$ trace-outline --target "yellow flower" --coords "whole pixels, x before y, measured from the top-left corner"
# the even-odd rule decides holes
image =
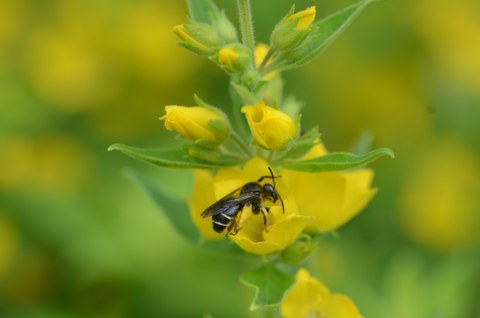
[[[291,140],[296,137],[297,133],[296,125],[293,119],[286,114],[280,111],[265,105],[262,101],[257,105],[250,105],[242,107],[241,111],[245,114],[251,131],[257,143],[264,148],[272,150],[281,150]]]
[[[235,236],[228,236],[245,251],[256,254],[267,254],[281,251],[296,241],[300,233],[306,228],[318,231],[332,231],[347,222],[361,210],[374,194],[375,190],[369,188],[373,173],[368,168],[350,172],[314,173],[301,173],[284,169],[280,171],[281,178],[275,180],[277,191],[283,199],[285,206],[285,211],[283,215],[279,201],[271,207],[269,216],[268,232],[264,231],[263,219],[261,215],[253,215],[249,207],[245,207],[239,215],[238,221],[241,229]],[[208,207],[229,193],[241,187],[247,183],[257,181],[261,176],[268,175],[268,163],[258,158],[252,158],[242,169],[238,167],[222,169],[214,176],[209,172],[201,170],[195,172],[195,178],[193,196],[188,202],[192,219],[205,239],[220,239],[225,236],[213,231],[211,218],[201,218],[201,213]],[[305,157],[315,157],[324,152],[323,146],[318,145]]]
[[[284,318],[313,318],[317,317],[328,318],[362,318],[360,312],[350,298],[342,294],[332,294],[326,286],[315,278],[311,277],[307,270],[301,268],[296,275],[296,280],[294,284],[287,293],[281,306],[281,313]]]
[[[227,120],[223,114],[213,109],[198,106],[192,107],[170,105],[165,107],[166,115],[160,118],[161,120],[165,120],[165,126],[167,130],[175,131],[190,140],[196,142],[202,142],[214,145],[220,144],[229,136],[229,125]]]
[[[423,151],[409,175],[408,181],[405,185],[400,206],[400,215],[403,228],[409,238],[433,250],[444,252],[453,251],[474,245],[480,237],[478,230],[480,222],[480,217],[478,213],[478,200],[480,193],[480,172],[478,161],[474,151],[457,139],[449,139],[437,143]]]
[[[311,217],[299,215],[294,196],[281,178],[276,180],[276,190],[280,193],[285,205],[285,213],[282,213],[280,201],[271,206],[268,216],[268,233],[264,229],[263,219],[262,215],[254,215],[247,206],[241,213],[239,221],[241,229],[236,235],[228,237],[245,251],[256,254],[270,254],[281,250],[293,243],[306,226]],[[234,190],[239,188],[249,182],[256,182],[261,176],[268,175],[268,163],[259,158],[253,158],[244,165],[243,169],[238,167],[222,169],[214,177],[209,171],[195,171],[195,181],[192,199],[188,200],[192,220],[206,239],[219,239],[224,238],[224,234],[219,234],[213,231],[211,218],[203,218],[199,215],[209,206]]]
[[[287,18],[286,21],[287,23],[292,21],[297,20],[297,25],[296,23],[295,29],[306,29],[310,28],[315,19],[316,12],[316,8],[315,6],[311,6],[304,10],[296,13]]]
[[[373,177],[373,171],[366,168],[352,171],[338,172],[309,173],[286,170],[281,171],[283,180],[291,187],[301,215],[314,217],[313,221],[309,223],[308,229],[324,232],[334,230],[346,223],[361,211],[375,194],[376,189],[369,188]],[[324,155],[326,152],[322,144],[317,144],[303,159],[310,159]]]

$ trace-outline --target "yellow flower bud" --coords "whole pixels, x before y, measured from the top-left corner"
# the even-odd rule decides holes
[[[240,55],[235,49],[234,47],[228,47],[221,49],[219,52],[219,61],[220,63],[233,68],[236,61],[239,59]]]
[[[212,27],[208,25],[200,24],[193,24],[191,25],[178,25],[173,28],[174,33],[182,40],[178,44],[183,46],[189,50],[197,54],[204,56],[211,56],[214,52],[213,48],[223,43],[217,31]]]
[[[314,21],[315,20],[316,10],[316,6],[312,6],[302,11],[300,11],[292,15],[286,19],[287,23],[292,21],[297,20],[296,24],[295,29],[309,29]]]
[[[272,47],[276,50],[280,50],[287,51],[293,49],[302,43],[311,30],[311,26],[315,19],[316,9],[314,5],[302,11],[293,14],[293,8],[275,27],[271,37],[271,41]]]
[[[216,60],[222,68],[231,73],[242,72],[247,68],[250,63],[251,59],[250,54],[248,49],[242,45],[236,44],[237,45],[228,46],[223,48],[219,50]]]
[[[241,111],[245,114],[251,131],[257,143],[264,148],[272,150],[281,150],[291,140],[296,137],[297,133],[296,125],[293,119],[286,114],[274,108],[267,106],[262,102],[257,105],[251,105],[242,107]]]
[[[173,105],[165,106],[166,115],[165,115],[159,119],[165,120],[165,128],[168,130],[177,132],[188,139],[195,142],[202,142],[203,144],[218,145],[224,141],[229,136],[229,125],[227,120],[224,115],[220,111],[216,111],[212,108],[202,107],[198,106],[194,107],[190,107]]]

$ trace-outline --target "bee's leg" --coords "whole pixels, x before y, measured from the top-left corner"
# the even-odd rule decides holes
[[[235,233],[231,233],[232,231],[232,229],[236,228],[236,219],[233,219],[228,226],[227,231],[225,237],[228,237],[229,233],[230,235],[234,235],[239,231],[235,231]]]
[[[265,232],[269,232],[268,229],[268,220],[267,216],[269,209],[263,206],[260,206],[260,211],[262,212],[264,223]]]

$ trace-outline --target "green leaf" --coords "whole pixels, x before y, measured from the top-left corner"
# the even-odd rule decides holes
[[[211,23],[211,17],[214,16],[220,15],[220,10],[213,1],[209,0],[187,0],[190,16],[192,22],[207,23]]]
[[[271,310],[280,304],[283,298],[285,291],[290,287],[294,280],[293,277],[279,270],[272,264],[268,263],[252,271],[246,272],[240,278],[241,282],[250,287],[255,288],[255,295],[250,307],[250,310],[255,310],[260,309],[267,310]]]
[[[324,50],[354,19],[372,0],[363,0],[331,15],[313,24],[312,29],[310,33],[301,45],[286,54],[282,55],[282,59],[268,70],[268,72],[275,71],[282,71],[301,66],[309,62]]]
[[[334,153],[330,153],[326,155],[312,159],[300,161],[293,161],[284,163],[283,166],[285,169],[309,172],[322,172],[343,170],[363,166],[372,162],[383,156],[389,156],[394,159],[394,152],[388,148],[379,148],[360,156],[355,154],[340,152]]]
[[[152,200],[163,212],[167,218],[177,231],[191,242],[195,243],[199,242],[200,236],[198,231],[191,219],[189,213],[189,209],[185,200],[172,196],[139,174],[132,171],[129,171],[128,175],[130,179],[134,181],[139,187],[145,191]]]
[[[320,134],[318,131],[318,126],[315,126],[309,131],[300,136],[296,140],[291,141],[285,154],[286,158],[294,159],[302,157],[310,151],[312,147],[319,143]]]
[[[242,162],[228,157],[221,157],[218,162],[212,163],[196,160],[188,155],[184,149],[145,149],[127,146],[120,144],[113,144],[108,149],[108,151],[116,150],[133,158],[159,166],[166,167],[177,168],[200,169],[218,169],[238,165]]]

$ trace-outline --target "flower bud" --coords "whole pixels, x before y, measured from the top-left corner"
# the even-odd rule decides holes
[[[229,44],[238,42],[237,30],[236,29],[232,22],[228,19],[224,12],[222,11],[216,18],[214,22],[213,22],[220,35],[220,37],[224,40],[226,44]]]
[[[191,24],[175,26],[173,30],[174,32],[181,40],[178,44],[199,55],[204,56],[210,56],[215,52],[214,48],[218,47],[223,43],[221,38],[216,29],[209,25],[200,23],[194,23],[196,24]]]
[[[200,107],[201,106],[190,107],[173,105],[165,106],[166,114],[159,119],[165,120],[165,128],[171,131],[175,131],[186,138],[200,145],[214,147],[222,143],[229,135],[230,131],[229,124],[224,114],[214,108]]]
[[[212,163],[216,163],[220,159],[221,155],[220,151],[216,148],[212,149],[212,148],[205,147],[195,144],[193,144],[188,146],[188,153],[190,157],[204,161]]]
[[[315,18],[316,10],[315,6],[313,6],[294,14],[292,9],[275,27],[271,36],[271,44],[274,49],[283,51],[293,49],[301,43],[309,33],[311,29],[311,26]]]
[[[237,73],[245,71],[250,63],[251,59],[249,51],[245,46],[238,44],[229,46],[222,48],[214,58],[219,65],[229,73]]]
[[[251,105],[242,107],[241,111],[245,114],[248,124],[256,142],[264,148],[271,150],[282,150],[289,141],[296,137],[297,133],[296,125],[293,119],[286,114],[276,109],[265,105],[263,101],[256,105]]]

